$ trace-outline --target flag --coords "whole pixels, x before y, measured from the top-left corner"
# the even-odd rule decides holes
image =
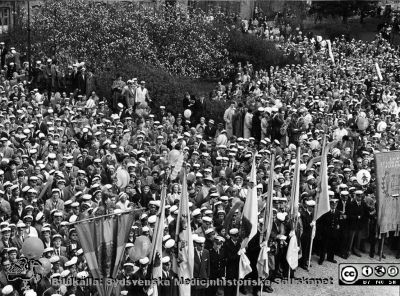
[[[157,215],[157,219],[155,227],[155,230],[153,234],[152,243],[152,247],[150,255],[150,258],[153,263],[153,268],[152,275],[153,279],[157,279],[162,277],[162,266],[161,262],[162,256],[162,242],[165,225],[165,208],[166,190],[166,186],[163,186],[161,194],[161,203],[159,211]],[[152,296],[157,296],[158,292],[157,285],[153,285],[153,292]]]
[[[264,214],[264,218],[263,233],[265,236],[265,240],[268,241],[271,233],[273,218],[273,194],[274,176],[275,156],[271,153],[270,173],[269,177],[267,202]]]
[[[377,219],[379,234],[386,233],[390,231],[398,232],[400,228],[400,203],[398,199],[395,195],[400,193],[400,164],[398,160],[400,157],[400,151],[389,151],[385,152],[375,153],[376,182],[377,202]]]
[[[246,275],[250,273],[252,270],[250,263],[250,261],[246,255],[245,253],[245,249],[240,249],[239,253],[238,254],[240,255],[239,270],[239,279],[243,279]]]
[[[259,277],[264,278],[268,277],[269,271],[268,254],[269,250],[268,245],[269,238],[271,231],[273,219],[273,196],[272,191],[273,193],[274,173],[274,168],[275,158],[274,154],[271,154],[270,171],[268,186],[268,193],[263,218],[264,222],[262,231],[260,235],[261,250],[260,251],[259,256],[257,260],[257,269]]]
[[[295,233],[297,228],[298,214],[299,199],[300,189],[300,147],[298,147],[297,150],[296,165],[295,163],[293,183],[291,193],[290,210],[290,214],[292,223],[292,227],[291,236],[287,250],[286,259],[290,267],[293,269],[297,268],[298,264],[299,256],[299,248],[296,235]]]
[[[258,209],[257,190],[256,167],[255,161],[255,157],[253,157],[252,166],[250,174],[249,187],[247,191],[247,195],[242,214],[242,224],[241,222],[242,234],[244,230],[244,238],[241,245],[241,248],[246,248],[250,240],[255,236],[257,232],[258,220]]]
[[[295,235],[295,230],[292,230],[290,235],[291,235],[286,256],[286,259],[291,269],[295,269],[298,267],[299,253],[299,249],[296,233]]]
[[[170,179],[173,180],[177,177],[180,172],[181,171],[184,160],[184,154],[181,152],[174,163],[174,167],[170,176]]]
[[[330,40],[326,40],[328,47],[328,49],[329,55],[334,65],[335,62],[334,57],[332,51],[331,42]]]
[[[258,274],[260,278],[264,278],[268,277],[269,272],[268,253],[270,249],[268,247],[268,243],[267,241],[263,241],[261,245],[261,248],[258,259],[257,260],[257,268]]]
[[[242,214],[241,232],[244,233],[244,238],[241,245],[241,249],[239,252],[240,257],[239,270],[239,279],[243,278],[252,271],[250,264],[250,262],[245,253],[245,249],[251,239],[255,236],[257,232],[258,222],[258,209],[257,190],[256,167],[255,160],[255,156],[253,156],[252,166],[250,175],[249,186]]]
[[[134,221],[134,212],[125,212],[121,214],[96,218],[89,220],[78,222],[75,226],[89,269],[94,279],[99,279],[100,281],[105,278],[116,278],[125,249],[125,245],[128,240],[130,230]],[[107,285],[105,281],[104,284],[98,284],[97,288],[100,296],[110,296],[113,289],[113,285]]]
[[[379,63],[375,63],[375,66],[379,80],[382,81],[383,79],[380,68],[378,64]]]
[[[317,198],[315,210],[314,221],[320,218],[321,216],[330,211],[330,206],[328,190],[328,184],[327,161],[327,155],[329,151],[329,147],[326,144],[326,136],[324,136],[323,144],[322,149],[322,154],[320,172],[319,176],[320,176],[319,192]]]
[[[189,280],[193,277],[194,259],[194,248],[191,228],[190,223],[189,201],[188,197],[186,169],[184,169],[183,181],[182,186],[182,194],[179,205],[179,210],[177,219],[176,236],[179,242],[178,247],[178,257],[180,262],[178,268],[178,277],[183,278],[183,280],[189,279]],[[191,286],[182,284],[179,287],[180,295],[191,296]]]
[[[297,218],[298,208],[299,204],[300,184],[300,147],[298,147],[297,150],[296,165],[295,163],[294,174],[293,183],[291,191],[290,212],[292,220],[293,219]]]

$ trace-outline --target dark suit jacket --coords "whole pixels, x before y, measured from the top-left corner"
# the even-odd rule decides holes
[[[227,259],[226,268],[226,278],[229,279],[237,279],[239,275],[238,273],[239,271],[238,269],[240,257],[237,252],[240,250],[241,245],[241,241],[239,240],[236,244],[236,245],[233,243],[231,239],[227,240],[224,245],[224,248],[226,252],[226,257],[230,259],[228,261]]]
[[[366,220],[369,215],[369,213],[366,204],[362,201],[359,206],[358,206],[356,201],[354,200],[349,204],[348,211],[348,216],[349,226],[350,230],[361,230],[364,223],[366,223]]]
[[[312,227],[310,224],[313,220],[313,213],[309,214],[308,211],[304,211],[301,213],[301,217],[303,225],[303,235],[311,235],[312,231]]]
[[[163,270],[162,279],[165,280],[169,280],[169,284],[171,285],[163,285],[159,287],[159,295],[166,296],[174,296],[179,295],[179,289],[177,285],[175,285],[175,279],[178,279],[178,275],[171,270],[170,269],[169,274],[167,278]]]
[[[195,250],[194,259],[193,279],[194,278],[205,279],[209,279],[210,273],[210,258],[209,251],[205,249],[202,252],[202,258],[199,257],[197,250]],[[203,287],[199,286],[195,288],[205,288]]]
[[[87,83],[88,73],[85,73],[83,78],[82,73],[79,73],[77,76],[77,84],[79,91],[80,89],[79,93],[83,95],[86,95],[86,87]]]
[[[213,248],[209,251],[210,257],[210,279],[214,279],[218,278],[225,277],[225,271],[227,259],[225,249],[223,248],[220,249],[219,253],[216,252],[214,248]]]
[[[319,229],[320,232],[323,237],[331,237],[335,236],[338,230],[337,226],[339,226],[340,219],[339,221],[340,214],[338,210],[336,209],[333,214],[331,211],[330,211],[321,216],[317,221],[318,223],[317,231]]]
[[[147,292],[146,292],[149,287],[146,286],[132,285],[128,288],[128,295],[137,296],[147,296]],[[147,270],[147,274],[145,275],[144,276],[143,271],[144,270],[140,269],[132,275],[132,280],[150,280],[151,278],[151,270]]]

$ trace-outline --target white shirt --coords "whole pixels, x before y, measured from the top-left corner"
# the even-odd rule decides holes
[[[141,104],[139,103],[144,103],[147,95],[148,94],[148,90],[145,88],[142,89],[142,87],[139,87],[136,89],[136,93],[135,102]]]

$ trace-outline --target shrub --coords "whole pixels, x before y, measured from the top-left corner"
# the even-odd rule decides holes
[[[222,120],[223,113],[225,110],[226,103],[220,102],[209,102],[209,95],[216,85],[216,79],[207,80],[205,79],[193,79],[185,77],[174,76],[167,72],[151,65],[138,61],[128,63],[124,64],[122,60],[120,65],[118,65],[114,68],[110,68],[103,72],[99,73],[96,80],[98,85],[98,94],[102,97],[109,97],[111,92],[111,85],[116,76],[116,73],[120,74],[126,80],[136,78],[146,81],[146,86],[150,92],[150,96],[155,103],[155,108],[164,105],[175,114],[184,112],[182,102],[185,93],[187,92],[196,97],[204,95],[208,101],[206,113],[210,115],[208,117]]]
[[[283,65],[288,63],[287,57],[284,56],[282,51],[276,48],[276,43],[262,39],[252,34],[244,34],[235,30],[230,32],[230,37],[227,48],[228,50],[230,59],[236,64],[238,62],[244,63],[248,60],[257,69],[266,69],[273,65]],[[290,64],[293,61],[289,61]]]
[[[103,70],[118,64],[121,59],[141,60],[174,74],[190,77],[215,77],[226,64],[227,58],[226,44],[228,40],[228,27],[219,26],[219,14],[209,15],[200,10],[192,11],[190,17],[179,8],[164,6],[158,8],[144,7],[136,3],[115,3],[111,5],[98,2],[82,0],[46,0],[36,15],[32,16],[32,44],[33,52],[55,58],[63,64],[73,63],[77,60],[85,61],[91,69]]]

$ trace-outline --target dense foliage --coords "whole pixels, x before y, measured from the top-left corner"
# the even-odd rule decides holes
[[[228,38],[228,27],[218,24],[222,20],[216,19],[217,14],[212,17],[199,10],[191,13],[190,17],[182,10],[164,6],[157,9],[141,6],[136,3],[107,4],[81,0],[47,0],[32,20],[33,48],[35,53],[42,52],[48,56],[52,56],[62,63],[78,60],[84,61],[93,69],[101,70],[119,64],[120,60],[137,59],[163,69],[170,73],[192,77],[215,76],[225,66],[227,59],[226,45]]]

